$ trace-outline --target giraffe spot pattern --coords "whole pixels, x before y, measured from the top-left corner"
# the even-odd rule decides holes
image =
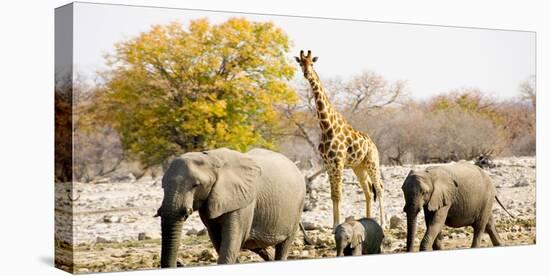
[[[345,147],[344,144],[341,143],[340,145],[339,143],[338,150],[342,152],[345,151]]]
[[[320,123],[321,129],[325,129],[325,130],[329,128],[330,126],[330,122],[329,124],[328,120],[321,120]]]

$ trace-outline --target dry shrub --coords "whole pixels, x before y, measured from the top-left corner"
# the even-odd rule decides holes
[[[442,162],[457,161],[461,159],[469,160],[481,154],[503,146],[504,139],[501,130],[489,119],[474,113],[470,113],[457,109],[450,109],[452,110],[440,111],[426,114],[424,120],[416,122],[419,126],[415,134],[417,135],[416,140],[411,149],[414,155],[415,161],[421,163]]]
[[[433,112],[425,111],[412,105],[381,114],[375,118],[371,118],[367,132],[372,136],[379,150],[382,163],[388,164],[419,163],[448,162],[463,159],[471,159],[481,153],[487,152],[497,147],[502,147],[504,141],[502,131],[490,120],[478,114],[469,113],[459,109],[443,110]]]
[[[123,159],[122,146],[118,135],[113,129],[106,127],[101,127],[88,131],[76,129],[73,140],[75,150],[73,157],[73,171],[75,180],[82,182],[88,182],[93,180],[98,177],[104,176],[116,170]]]

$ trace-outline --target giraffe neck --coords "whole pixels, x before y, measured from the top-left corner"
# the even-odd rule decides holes
[[[317,110],[317,114],[319,121],[320,126],[322,131],[324,132],[332,127],[338,114],[330,102],[323,88],[317,73],[314,70],[312,76],[307,79],[312,89],[316,104]]]

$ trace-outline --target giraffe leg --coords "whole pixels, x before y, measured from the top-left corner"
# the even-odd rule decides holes
[[[376,191],[377,199],[379,205],[380,219],[380,224],[383,229],[384,226],[384,207],[383,201],[384,203],[384,197],[383,192],[384,194],[383,186],[379,178],[378,177],[378,181],[373,183],[375,191]]]
[[[329,173],[329,178],[331,189],[331,198],[333,206],[333,232],[340,223],[340,203],[342,191],[342,183],[343,165],[339,164],[337,165],[333,164],[328,168],[330,168]]]
[[[371,178],[373,187],[376,193],[376,199],[379,203],[380,221],[380,225],[384,228],[384,209],[383,204],[384,192],[383,185],[381,181],[379,163],[379,159],[378,152],[376,148],[371,148],[367,155],[366,162],[366,167],[368,174]]]
[[[379,185],[379,191],[377,188],[378,199],[380,214],[380,224],[383,229],[384,227],[384,203],[383,205],[384,200],[383,191],[382,185]]]
[[[371,219],[372,215],[371,207],[372,195],[371,187],[372,183],[371,180],[365,168],[361,166],[357,166],[359,167],[353,168],[353,170],[357,177],[361,187],[365,196],[365,203],[366,217]]]

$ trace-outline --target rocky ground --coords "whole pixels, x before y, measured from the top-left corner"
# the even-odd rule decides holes
[[[137,181],[129,178],[116,181],[106,180],[102,183],[90,184],[76,183],[72,191],[62,184],[56,184],[56,265],[70,267],[70,259],[74,258],[74,271],[78,273],[154,268],[159,267],[160,237],[160,218],[152,218],[163,199],[159,179],[144,179]],[[497,229],[507,245],[532,244],[536,243],[536,232],[535,157],[530,157],[495,159],[496,168],[487,169],[497,188],[497,195],[505,206],[516,218],[511,218],[496,203],[493,209],[497,222]],[[297,237],[288,259],[303,259],[335,256],[333,237],[331,233],[332,216],[329,185],[325,174],[321,174],[312,183],[302,220],[315,245],[304,245],[301,234]],[[401,186],[410,169],[424,167],[424,165],[406,165],[402,166],[385,166],[381,167],[385,188],[384,203],[386,215],[385,237],[382,250],[384,254],[403,252],[406,240],[405,215],[402,211],[404,203]],[[213,249],[196,212],[186,221],[178,259],[183,266],[211,265],[215,263],[217,256]],[[346,171],[342,210],[344,216],[354,216],[358,218],[364,216],[364,197],[352,171]],[[471,228],[445,228],[443,241],[444,249],[467,248],[471,242]],[[238,261],[246,263],[261,261],[253,252],[243,251]],[[419,215],[417,239],[421,238],[424,229],[422,215]],[[483,246],[491,246],[487,235],[483,240]],[[374,204],[374,214],[378,215],[378,205]],[[75,245],[72,255],[69,244]],[[74,215],[70,225],[70,216],[71,210]]]

